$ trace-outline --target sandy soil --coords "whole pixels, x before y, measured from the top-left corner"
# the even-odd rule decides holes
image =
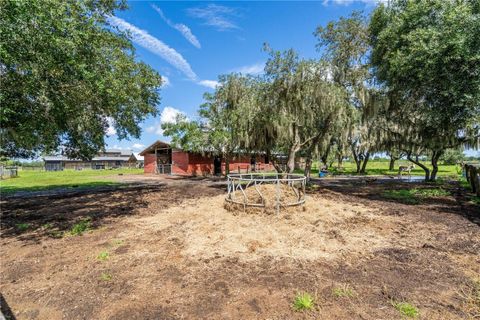
[[[474,281],[480,278],[480,208],[467,202],[464,191],[455,184],[447,186],[453,196],[425,200],[420,205],[408,205],[390,201],[381,197],[383,190],[399,186],[376,183],[353,183],[333,184],[308,191],[306,207],[277,214],[256,214],[227,211],[224,207],[225,187],[221,184],[202,181],[177,180],[167,183],[91,194],[38,197],[30,199],[3,199],[2,206],[1,271],[0,276],[3,310],[19,319],[321,319],[401,319],[400,315],[390,301],[406,301],[418,307],[421,319],[467,319],[480,313],[478,302],[472,299],[475,293]],[[292,303],[296,293],[305,291],[315,296],[316,306],[313,311],[293,312]],[[66,235],[72,225],[87,216],[92,218],[93,229],[79,237]],[[354,293],[349,297],[336,297],[332,290],[347,287]],[[19,230],[20,223],[28,223],[26,230]],[[105,259],[97,258],[101,252],[109,254]]]

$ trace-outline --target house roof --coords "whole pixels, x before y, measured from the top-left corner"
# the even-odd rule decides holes
[[[171,145],[165,142],[158,140],[156,141],[138,154],[141,156],[143,156],[147,153],[151,151],[155,150],[155,148],[171,148]]]
[[[133,152],[132,150],[118,149],[106,149],[105,152],[101,152],[105,154],[108,153],[118,153],[122,155],[123,156],[129,156],[134,153]]]
[[[103,152],[99,152],[99,154],[91,159],[91,161],[122,161],[137,160],[138,158],[133,152],[132,150],[114,149],[107,149]],[[62,155],[48,155],[43,157],[44,161],[83,161],[80,159],[72,159]]]

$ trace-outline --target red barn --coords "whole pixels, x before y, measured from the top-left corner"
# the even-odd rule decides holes
[[[220,174],[225,173],[225,161],[221,158],[208,153],[203,154],[186,151],[172,147],[167,143],[161,141],[157,141],[139,153],[144,157],[144,173],[153,173],[183,175],[199,175]],[[253,156],[249,154],[234,156],[229,165],[230,172],[251,172],[254,167],[257,170],[271,169],[269,162],[265,163],[265,156]]]

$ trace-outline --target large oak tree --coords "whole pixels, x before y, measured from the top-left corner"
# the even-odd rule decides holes
[[[90,158],[104,147],[105,132],[109,124],[114,126],[119,138],[140,137],[141,130],[138,124],[148,116],[157,114],[161,76],[147,65],[136,60],[133,47],[127,35],[109,24],[107,18],[125,7],[124,3],[113,0],[84,1],[66,0],[34,0],[29,1],[0,1],[0,113],[0,151],[2,156],[19,157],[35,156],[40,153],[53,152],[62,149],[65,154],[73,157]]]

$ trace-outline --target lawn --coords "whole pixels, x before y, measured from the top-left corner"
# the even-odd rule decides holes
[[[389,161],[369,161],[367,165],[367,175],[398,175],[398,169],[400,165],[409,165],[412,163],[405,160],[395,162],[395,170],[391,171],[387,169],[389,169]],[[457,178],[460,173],[461,175],[461,169],[459,165],[453,165],[439,164],[439,170],[437,176],[440,177],[450,177]],[[340,174],[352,175],[356,175],[356,167],[354,162],[349,162],[345,161],[342,165],[344,169],[341,171],[339,171],[335,168],[339,165],[335,162],[332,167],[328,170],[335,175]],[[411,172],[412,176],[424,176],[424,172],[422,168],[416,166]],[[313,165],[312,172],[314,174],[318,174],[318,169],[320,166],[318,163]],[[432,169],[431,165],[427,162],[421,162],[425,164],[431,171]]]
[[[0,181],[0,189],[1,193],[12,193],[20,191],[38,191],[59,188],[82,188],[106,186],[110,186],[120,184],[113,179],[120,174],[143,174],[143,169],[115,169],[111,170],[86,170],[78,171],[74,170],[54,171],[19,171],[19,177],[8,179]]]

